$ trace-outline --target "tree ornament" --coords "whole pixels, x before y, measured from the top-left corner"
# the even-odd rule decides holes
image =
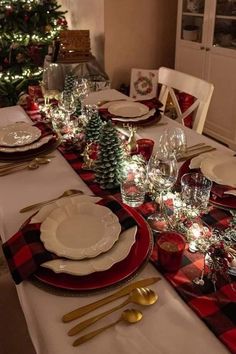
[[[99,142],[100,138],[101,130],[103,123],[98,113],[99,112],[94,112],[91,117],[89,121],[86,126],[85,132],[85,136],[86,142],[95,142],[95,143]]]
[[[25,14],[24,17],[24,21],[27,22],[28,22],[29,18],[30,18],[28,14]]]
[[[44,28],[44,32],[46,33],[50,33],[52,30],[52,26],[50,25],[46,25]]]
[[[20,52],[16,55],[16,62],[19,64],[21,64],[25,62],[26,60],[26,58],[24,54]]]
[[[110,120],[101,128],[101,134],[99,142],[100,149],[98,159],[95,165],[95,172],[96,180],[99,184],[102,189],[111,189],[119,187],[122,173],[123,163],[123,151],[121,147],[121,143],[117,131]]]

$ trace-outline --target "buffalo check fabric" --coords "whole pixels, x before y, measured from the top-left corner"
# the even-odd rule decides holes
[[[184,255],[181,267],[177,273],[166,273],[162,270],[158,268],[158,254],[155,242],[151,257],[151,261],[155,267],[159,270],[175,289],[181,297],[189,306],[205,323],[214,334],[225,344],[232,353],[236,354],[236,277],[229,278],[231,282],[222,277],[217,280],[216,292],[212,282],[205,275],[204,280],[204,286],[197,285],[193,283],[193,279],[200,277],[204,263],[203,256],[199,253],[193,253],[189,252],[187,246]],[[208,213],[202,217],[203,221],[210,226],[217,226],[217,228],[225,228],[228,224],[231,217],[229,212],[223,210],[212,208]]]
[[[160,270],[163,275],[172,285],[181,297],[189,306],[204,322],[217,337],[232,353],[236,354],[236,277],[230,276],[231,281],[227,281],[223,278],[219,279],[217,285],[217,290],[215,291],[210,281],[206,276],[204,286],[200,286],[193,283],[193,279],[200,276],[203,265],[203,256],[199,253],[190,253],[186,247],[180,270],[176,274],[166,273]],[[59,149],[69,163],[82,179],[96,195],[103,197],[111,193],[118,202],[121,198],[119,189],[107,191],[101,189],[95,181],[93,171],[83,170],[82,165],[83,162],[78,152],[67,151],[60,147]],[[203,220],[210,226],[221,228],[226,228],[231,218],[230,212],[213,207],[203,216]],[[136,209],[146,218],[155,211],[155,205],[147,198],[144,204]],[[150,260],[154,266],[158,268],[157,264],[158,256],[155,244],[153,250]],[[30,115],[33,121],[34,116]]]
[[[36,272],[41,264],[47,261],[57,258],[56,255],[46,250],[40,239],[40,223],[36,223],[34,224],[27,224],[7,241],[7,242],[2,245],[3,251],[7,260],[10,271],[15,282],[17,284],[26,279]],[[126,230],[136,225],[136,222],[126,209],[124,209],[121,203],[112,198],[107,197],[98,202],[97,204],[105,206],[111,210],[118,218],[121,225],[121,231]]]

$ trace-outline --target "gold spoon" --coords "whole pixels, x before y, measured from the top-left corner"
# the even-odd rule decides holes
[[[34,162],[40,164],[46,164],[50,162],[51,160],[50,158],[42,157],[37,157],[30,161],[23,161],[19,163],[15,163],[5,164],[4,166],[0,166],[0,173],[8,172],[8,171],[12,170],[16,170],[21,168],[26,167],[34,163]]]
[[[135,288],[129,295],[128,299],[123,302],[119,305],[113,308],[81,322],[69,330],[68,335],[72,336],[78,333],[88,327],[92,324],[103,318],[113,312],[123,307],[129,303],[133,303],[141,305],[148,306],[153,304],[157,302],[158,296],[154,291],[148,288]]]
[[[84,193],[80,190],[74,189],[69,189],[71,190],[66,190],[63,194],[56,198],[54,198],[50,200],[40,202],[26,207],[20,210],[20,214],[21,213],[27,212],[36,208],[38,208],[42,206],[55,201],[62,198],[78,194],[82,194]]]
[[[36,159],[37,159],[41,160],[47,158],[51,158],[49,159],[55,158],[55,155],[39,155],[39,156],[33,159],[32,158],[29,158],[22,160],[13,161],[8,163],[4,162],[5,163],[0,163],[0,171],[4,170],[11,167],[13,168],[21,165],[25,165]]]
[[[49,159],[47,159],[43,161],[36,161],[34,160],[29,163],[26,165],[16,166],[18,167],[13,168],[9,168],[0,171],[0,176],[5,176],[15,172],[21,171],[25,169],[34,170],[38,168],[42,164],[46,164],[50,162],[51,160]]]
[[[133,309],[128,309],[124,311],[123,311],[119,319],[116,321],[108,325],[89,333],[81,337],[80,337],[73,342],[73,346],[77,346],[91,339],[100,333],[109,328],[113,326],[122,321],[128,322],[129,324],[133,324],[139,322],[142,318],[143,316],[141,312],[137,310]]]

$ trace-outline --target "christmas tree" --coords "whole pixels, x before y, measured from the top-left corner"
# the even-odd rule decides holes
[[[0,0],[0,92],[1,102],[5,97],[5,104],[15,104],[19,93],[27,89],[28,85],[37,83],[41,78],[43,69],[42,68],[43,60],[48,51],[48,45],[52,43],[54,38],[56,38],[61,30],[66,28],[65,12],[59,10],[61,6],[57,4],[57,0]]]
[[[89,121],[86,126],[85,133],[86,142],[90,143],[91,142],[98,143],[100,138],[101,130],[103,123],[98,113],[99,112],[94,112],[91,117]]]

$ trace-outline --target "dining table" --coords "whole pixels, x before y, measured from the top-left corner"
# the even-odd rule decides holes
[[[71,354],[76,353],[85,354],[89,353],[118,354],[207,354],[211,353],[218,354],[231,353],[228,349],[215,335],[179,295],[171,284],[151,262],[147,262],[134,276],[111,288],[84,294],[77,292],[69,292],[46,286],[30,280],[25,280],[16,286],[18,297],[27,323],[28,331],[37,354]],[[19,213],[20,209],[43,200],[47,200],[59,196],[67,189],[79,189],[85,194],[92,194],[90,189],[59,151],[55,150],[51,153],[54,157],[50,163],[32,171],[27,169],[5,176],[0,177],[0,234],[3,242],[9,240],[19,229],[24,222],[32,215],[32,211],[25,213]],[[77,308],[102,298],[134,281],[159,275],[162,279],[149,287],[158,294],[158,302],[152,306],[143,308],[143,319],[138,323],[130,326],[122,321],[95,338],[77,347],[72,346],[73,338],[67,335],[68,330],[80,320],[69,323],[62,323],[63,315]],[[160,122],[140,127],[137,132],[138,136],[154,140],[156,149],[161,134],[168,127],[181,126],[179,123],[163,115]],[[20,121],[31,122],[32,112],[27,112],[19,105],[0,109],[0,126]],[[232,154],[231,150],[214,140],[181,125],[186,134],[188,145],[205,143],[221,151]],[[114,89],[110,89],[89,94],[84,104],[95,104],[100,101],[119,100],[130,100],[130,98]],[[109,324],[118,319],[121,313],[121,309],[104,318],[94,325],[93,329]],[[123,300],[119,299],[87,315],[83,319],[119,304]],[[128,308],[135,307],[129,303]],[[24,348],[20,348],[23,353]]]

